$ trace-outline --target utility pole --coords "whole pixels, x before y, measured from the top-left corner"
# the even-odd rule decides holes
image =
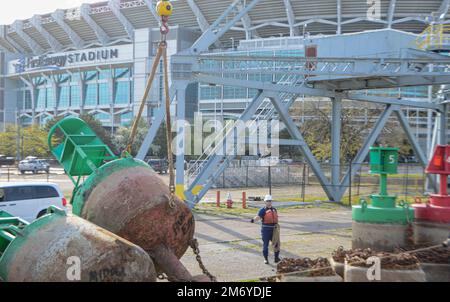
[[[20,109],[16,110],[16,123],[17,127],[16,142],[16,159],[18,163],[21,159],[20,152],[20,141],[21,133],[20,116]]]

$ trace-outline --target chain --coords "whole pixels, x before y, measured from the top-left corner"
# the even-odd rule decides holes
[[[318,272],[322,271],[327,268],[334,268],[330,265],[327,267],[314,268],[305,270],[303,269],[286,273],[277,273],[276,275],[272,275],[260,277],[254,277],[263,280],[275,280],[281,276],[285,276],[296,275],[300,273],[304,274],[309,273]],[[403,251],[399,253],[390,253],[387,255],[380,257],[379,256],[380,260],[387,259],[404,254],[404,255],[408,255],[431,250],[442,247],[442,245],[436,245],[432,246],[408,251]],[[366,263],[366,259],[362,259],[351,263],[352,267],[353,266],[361,265]],[[243,280],[236,280],[233,282],[240,282]]]
[[[399,204],[404,208],[405,216],[406,214],[407,226],[407,244],[409,245],[413,245],[414,241],[413,234],[413,225],[409,215],[409,205],[404,201],[403,201]]]
[[[203,262],[200,253],[198,240],[194,238],[190,241],[190,246],[196,256],[196,259],[204,275],[208,276],[212,282],[217,282],[217,278],[210,273],[205,266]]]

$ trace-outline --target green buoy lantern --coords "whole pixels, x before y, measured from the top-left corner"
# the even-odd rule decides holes
[[[353,231],[352,248],[372,248],[376,250],[383,250],[390,251],[397,247],[407,246],[408,240],[407,231],[409,224],[414,220],[414,209],[410,208],[408,204],[402,201],[397,205],[397,196],[388,194],[387,185],[388,174],[397,174],[398,170],[398,148],[380,147],[372,147],[370,150],[370,167],[369,174],[377,174],[380,178],[380,184],[379,193],[370,196],[370,204],[364,199],[361,200],[360,204],[352,207]]]

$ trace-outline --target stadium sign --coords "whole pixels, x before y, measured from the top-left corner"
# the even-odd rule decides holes
[[[9,74],[16,74],[40,70],[61,69],[71,67],[80,67],[84,65],[92,65],[104,63],[110,63],[119,60],[123,60],[132,59],[132,49],[127,45],[110,48],[92,49],[83,51],[79,51],[57,54],[45,55],[34,57],[24,58],[10,62],[9,67]]]

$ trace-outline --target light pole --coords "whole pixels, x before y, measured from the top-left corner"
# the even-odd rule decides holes
[[[19,162],[21,160],[20,149],[20,141],[21,133],[20,116],[20,110],[16,110],[16,123],[17,127],[16,142],[16,160]]]

